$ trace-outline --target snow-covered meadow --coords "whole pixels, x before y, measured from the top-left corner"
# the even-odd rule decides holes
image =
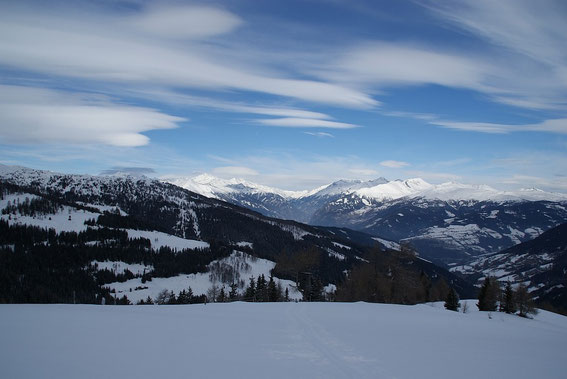
[[[567,317],[542,311],[533,321],[506,314],[478,312],[470,301],[468,314],[445,311],[440,303],[411,306],[360,303],[234,303],[176,306],[14,305],[0,305],[0,373],[4,378],[157,378],[417,378],[563,378],[567,369],[565,342],[567,338]]]

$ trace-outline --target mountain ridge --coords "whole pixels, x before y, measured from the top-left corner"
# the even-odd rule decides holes
[[[397,242],[408,242],[415,246],[422,256],[439,264],[463,263],[475,256],[499,251],[534,237],[566,220],[567,214],[567,195],[534,189],[524,189],[516,191],[500,191],[486,185],[474,185],[450,182],[435,185],[418,178],[389,181],[383,178],[370,181],[352,180],[341,180],[308,192],[295,192],[293,198],[277,191],[271,191],[247,181],[247,187],[234,185],[235,181],[219,180],[224,185],[217,191],[212,187],[206,187],[205,192],[223,200],[246,207],[271,217],[290,219],[314,225],[345,227]]]
[[[334,195],[341,193],[348,194],[355,193],[363,197],[375,200],[392,200],[404,197],[424,197],[434,200],[472,200],[485,201],[489,200],[498,201],[537,201],[541,200],[558,201],[567,201],[567,194],[555,192],[550,192],[535,188],[525,188],[515,191],[502,191],[483,184],[477,185],[465,184],[452,181],[436,184],[431,184],[420,178],[412,178],[404,180],[398,179],[390,181],[382,177],[370,180],[349,180],[343,179],[312,189],[295,191],[279,189],[248,181],[240,178],[224,179],[208,174],[201,174],[193,177],[166,177],[161,180],[189,189],[196,188],[215,196],[236,192],[263,193],[270,193],[293,199],[299,199],[312,196]]]

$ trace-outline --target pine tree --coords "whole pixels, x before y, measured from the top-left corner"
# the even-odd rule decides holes
[[[477,306],[480,311],[497,311],[497,302],[499,297],[500,291],[500,287],[498,282],[496,278],[488,276],[485,280],[481,288],[479,293]]]
[[[191,300],[191,299],[186,290],[182,290],[179,294],[177,298],[177,303],[180,304],[189,304]]]
[[[311,287],[310,296],[310,301],[325,301],[324,292],[324,288],[322,282],[319,278],[315,278],[312,283]]]
[[[248,301],[255,301],[256,299],[256,286],[255,282],[254,277],[250,277],[249,286],[246,288],[245,293],[245,300]]]
[[[268,300],[267,295],[267,285],[265,277],[262,273],[260,276],[259,274],[256,284],[256,301],[263,302]]]
[[[284,300],[287,302],[291,301],[290,300],[289,295],[289,291],[287,286],[285,290],[285,295]]]
[[[508,281],[506,285],[500,306],[500,311],[508,313],[508,314],[515,313],[517,309],[516,308],[516,297],[513,289],[510,282]]]
[[[459,297],[457,293],[454,289],[455,288],[451,288],[446,298],[444,306],[447,310],[456,311],[458,311],[460,307]]]
[[[177,304],[177,299],[175,293],[172,291],[170,291],[169,294],[169,298],[167,304],[172,305]]]
[[[279,301],[279,298],[276,285],[272,275],[270,277],[267,288],[268,296],[268,301],[272,302],[276,302]]]

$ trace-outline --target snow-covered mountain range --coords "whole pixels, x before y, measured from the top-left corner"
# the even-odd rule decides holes
[[[392,262],[417,277],[423,272],[437,282],[442,278],[463,294],[472,293],[471,285],[444,269],[411,255],[368,248],[380,245],[395,248],[394,243],[345,229],[316,227],[293,221],[271,218],[237,205],[204,196],[171,184],[145,177],[123,175],[99,176],[62,174],[25,168],[0,166],[0,266],[7,277],[18,278],[26,275],[31,280],[22,284],[19,290],[2,291],[11,286],[11,280],[0,280],[0,301],[72,301],[71,296],[76,287],[90,282],[90,287],[76,291],[81,302],[93,302],[109,296],[108,290],[135,301],[154,296],[163,289],[178,291],[190,285],[198,295],[214,284],[228,286],[236,282],[241,295],[250,275],[274,276],[282,286],[290,287],[290,298],[297,297],[296,281],[300,272],[313,272],[322,286],[336,287],[353,267],[370,263],[365,257],[371,253],[377,261]],[[28,259],[44,260],[39,266],[14,263],[10,259],[25,259],[28,251],[32,252]],[[27,272],[35,267],[50,267],[54,265],[61,273],[53,274],[54,270]],[[55,285],[49,275],[61,275],[69,281]],[[78,272],[83,278],[69,277],[68,272]],[[98,288],[103,283],[106,290]],[[391,266],[383,264],[384,270]]]
[[[496,252],[537,236],[544,231],[567,220],[567,194],[546,192],[535,188],[515,191],[501,191],[485,185],[474,185],[451,182],[434,185],[419,178],[389,181],[383,178],[369,181],[351,180],[342,180],[312,190],[300,191],[287,191],[264,186],[238,179],[225,180],[208,175],[200,175],[196,177],[164,179],[172,183],[205,195],[220,199],[252,209],[269,216],[300,221],[316,225],[347,227],[396,241],[408,241],[418,248],[421,255],[438,262],[449,263],[466,262],[472,256]]]
[[[208,174],[201,174],[193,177],[171,178],[164,178],[163,180],[187,189],[214,198],[221,198],[238,194],[250,194],[277,195],[287,199],[303,199],[311,197],[317,197],[354,194],[360,197],[376,201],[394,200],[401,198],[415,198],[419,197],[431,200],[512,201],[567,201],[567,194],[548,192],[535,188],[523,189],[516,191],[501,191],[486,185],[473,185],[454,182],[448,182],[436,185],[431,184],[420,178],[415,178],[404,180],[395,180],[389,181],[383,177],[369,181],[355,180],[340,180],[314,189],[298,191],[284,190],[255,183],[240,178],[224,179]]]

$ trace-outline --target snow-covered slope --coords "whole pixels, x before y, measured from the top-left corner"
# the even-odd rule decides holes
[[[112,377],[129,378],[274,378],[396,378],[400,379],[431,378],[498,378],[503,379],[564,378],[567,367],[565,356],[565,342],[567,338],[567,317],[543,311],[532,320],[500,313],[477,312],[472,300],[467,314],[443,310],[441,304],[426,304],[411,306],[359,303],[238,303],[177,306],[7,305],[0,305],[2,320],[0,324],[0,364],[5,378],[89,378]]]
[[[539,301],[546,302],[560,309],[567,309],[567,222],[543,233],[538,237],[494,254],[483,255],[464,265],[455,265],[449,269],[476,280],[479,285],[485,276],[494,276],[502,282],[509,281],[514,284],[524,283]]]

